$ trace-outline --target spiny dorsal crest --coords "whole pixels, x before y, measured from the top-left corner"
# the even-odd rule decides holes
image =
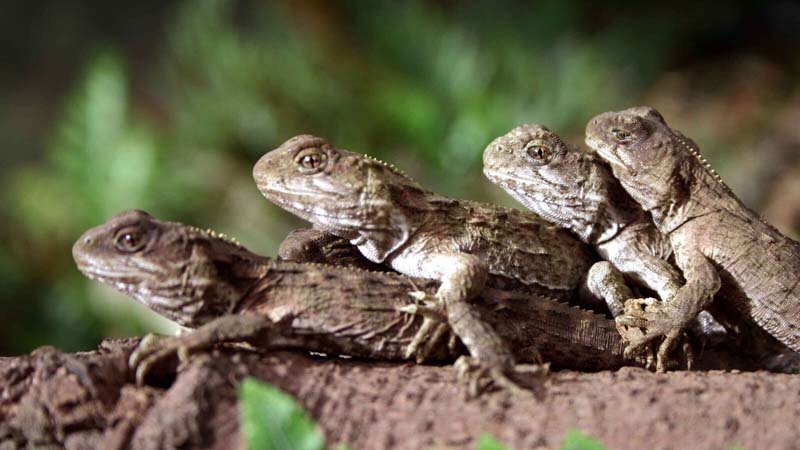
[[[193,226],[188,226],[189,230],[197,233],[203,236],[221,240],[225,242],[240,248],[244,248],[238,240],[223,233],[220,233],[214,230],[209,228],[203,229]]]
[[[714,169],[710,165],[707,161],[699,152],[697,148],[689,143],[686,139],[679,135],[678,136],[678,140],[705,168],[720,184],[731,196],[735,197],[735,194],[731,188],[725,183]],[[780,233],[780,231],[771,224],[765,220],[763,216],[758,215],[757,220],[776,232]]]
[[[686,149],[695,157],[720,184],[725,189],[726,189],[731,196],[736,197],[732,189],[725,183],[714,169],[710,165],[704,157],[700,153],[698,148],[690,143],[686,138],[681,135],[676,133],[676,136],[678,140],[683,146]],[[764,217],[758,214],[757,218],[761,223],[778,233],[781,233],[775,226],[766,221]]]
[[[369,161],[379,165],[392,173],[402,178],[404,178],[416,183],[412,178],[395,166],[391,164],[385,162],[372,156],[363,153],[364,158]]]
[[[310,268],[318,269],[319,272],[330,271],[337,271],[360,275],[363,274],[375,274],[384,275],[388,277],[394,277],[402,279],[408,278],[398,273],[381,271],[353,266],[345,266],[330,262],[317,262],[295,261],[280,261],[283,263],[292,263],[301,266],[303,271],[307,270]]]
[[[686,149],[706,170],[717,182],[727,190],[732,193],[732,191],[713,168],[707,160],[701,154],[698,147],[681,134],[679,133],[673,133],[676,139],[684,149]]]

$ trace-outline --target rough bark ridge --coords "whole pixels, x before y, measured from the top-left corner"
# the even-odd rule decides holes
[[[238,381],[247,374],[271,383],[295,396],[318,422],[330,443],[348,443],[355,449],[473,448],[479,433],[488,432],[511,448],[557,448],[568,429],[578,428],[613,449],[724,448],[737,444],[746,448],[796,449],[800,431],[795,425],[800,417],[800,377],[762,372],[731,373],[718,371],[654,374],[641,369],[626,368],[616,372],[582,373],[565,371],[552,374],[543,389],[540,400],[512,398],[507,392],[497,392],[466,402],[450,367],[425,366],[325,359],[289,352],[262,354],[232,350],[218,350],[193,356],[174,380],[163,380],[162,387],[133,385],[125,361],[138,340],[107,340],[95,351],[69,355],[47,346],[28,355],[0,360],[0,448],[77,449],[240,448],[235,390]]]

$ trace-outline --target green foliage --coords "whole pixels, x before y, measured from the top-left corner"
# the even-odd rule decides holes
[[[445,16],[433,5],[416,2],[401,8],[382,2],[365,9],[364,4],[345,3],[340,14],[317,30],[309,29],[279,6],[218,0],[205,0],[188,4],[179,13],[171,35],[166,65],[178,141],[203,149],[231,145],[252,158],[294,133],[313,131],[341,144],[395,160],[399,157],[393,149],[400,144],[415,158],[425,162],[425,170],[414,174],[453,194],[463,190],[472,179],[455,176],[477,169],[485,143],[522,121],[546,121],[561,132],[579,125],[598,108],[609,106],[620,97],[620,82],[626,78],[589,40],[560,32],[557,20],[572,21],[566,7],[551,5],[553,16],[530,10],[523,11],[525,30],[545,30],[521,42],[519,36],[507,34],[505,25],[489,27],[482,18],[488,6],[467,6],[464,15]],[[237,8],[247,9],[246,21],[237,20]]]
[[[597,441],[583,434],[576,430],[570,430],[567,433],[559,450],[606,450],[606,448]],[[476,450],[507,450],[507,448],[489,434],[483,434],[479,437]]]
[[[479,438],[476,446],[476,450],[507,450],[507,448],[490,435],[485,433],[478,437]]]
[[[58,214],[60,221],[42,220],[41,224],[63,228],[65,222],[69,231],[80,232],[84,223],[99,223],[122,208],[137,206],[146,209],[152,206],[152,186],[157,174],[157,144],[153,132],[129,119],[129,104],[124,64],[114,52],[105,52],[95,57],[89,66],[81,86],[68,102],[51,152],[52,168],[56,176],[47,178],[49,182],[62,184],[49,189],[51,200],[42,207],[40,214]],[[53,191],[61,193],[56,196],[51,195]],[[47,181],[43,187],[49,188]]]
[[[156,138],[146,127],[134,125],[128,116],[127,84],[123,62],[113,51],[107,50],[96,55],[86,70],[84,77],[67,102],[48,155],[48,164],[29,166],[17,171],[9,180],[7,187],[11,232],[18,237],[9,243],[10,255],[15,261],[17,272],[11,292],[19,293],[14,303],[0,305],[0,309],[12,309],[14,317],[29,316],[29,320],[11,320],[6,330],[14,339],[0,339],[21,350],[48,342],[69,350],[82,349],[108,332],[102,320],[87,301],[87,285],[72,267],[70,246],[83,230],[104,220],[110,215],[126,208],[149,208],[153,203],[153,182],[158,167]],[[126,311],[123,307],[118,317],[123,335],[142,330],[136,320],[121,320]]]
[[[576,430],[569,430],[567,433],[561,446],[561,450],[606,450],[606,447],[601,444],[596,440],[587,436]]]
[[[241,432],[248,450],[322,450],[325,446],[324,438],[314,423],[296,403],[292,397],[273,387],[251,378],[243,380],[239,387],[239,399],[241,423]]]

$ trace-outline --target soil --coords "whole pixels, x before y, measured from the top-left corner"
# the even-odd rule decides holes
[[[467,401],[464,386],[455,382],[451,367],[368,362],[344,359],[326,359],[294,352],[260,354],[232,349],[219,349],[193,356],[176,374],[145,386],[135,386],[125,361],[139,340],[107,340],[95,351],[69,355],[47,346],[28,355],[0,360],[0,450],[31,448],[43,449],[58,448],[79,449],[242,448],[238,433],[236,387],[241,378],[249,375],[273,384],[296,397],[301,405],[316,419],[330,444],[347,443],[354,449],[471,449],[481,433],[489,433],[512,449],[558,448],[568,430],[576,429],[601,441],[608,449],[726,449],[736,445],[748,449],[800,449],[800,377],[766,372],[699,371],[659,374],[628,367],[614,372],[582,373],[567,371],[551,373],[537,398],[520,398],[501,390]]]

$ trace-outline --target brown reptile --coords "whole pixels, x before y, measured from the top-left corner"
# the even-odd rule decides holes
[[[143,212],[133,210],[114,216],[106,223],[85,232],[75,243],[72,253],[80,271],[90,278],[109,284],[181,326],[195,331],[176,337],[146,339],[130,359],[140,381],[162,360],[223,342],[245,342],[261,349],[294,349],[380,360],[408,360],[407,349],[423,323],[422,316],[402,311],[417,304],[410,294],[413,290],[434,294],[440,285],[435,281],[408,277],[398,274],[322,264],[281,261],[255,255],[240,245],[217,234],[179,223],[160,221]],[[504,347],[518,361],[534,361],[537,354],[555,366],[588,371],[612,369],[627,365],[645,366],[645,358],[624,356],[624,344],[611,319],[536,294],[489,288],[471,303],[478,317],[496,329]],[[443,335],[429,350],[432,360],[446,362],[465,355],[463,346]],[[470,359],[462,359],[462,367],[470,366]]]
[[[619,319],[623,324],[644,328],[647,334],[632,344],[643,345],[652,339],[664,337],[657,356],[663,360],[678,337],[700,312],[710,306],[729,316],[760,327],[795,352],[800,351],[800,244],[782,234],[743,204],[700,155],[697,145],[690,139],[668,126],[661,114],[649,107],[635,107],[623,111],[603,113],[592,119],[586,128],[586,141],[610,166],[623,187],[652,217],[660,232],[668,237],[685,282],[673,295],[663,301],[634,308]]]
[[[496,330],[477,316],[470,301],[488,285],[508,284],[561,299],[570,299],[589,277],[589,286],[624,282],[622,277],[604,272],[602,279],[593,281],[590,268],[596,260],[590,249],[565,230],[550,224],[534,214],[483,203],[447,198],[424,188],[395,168],[368,156],[336,148],[321,137],[302,135],[290,139],[276,149],[263,156],[254,166],[253,175],[259,189],[266,198],[302,218],[311,221],[315,227],[348,240],[369,260],[387,265],[405,275],[439,280],[441,284],[428,308],[438,310],[480,364],[495,374],[513,371],[513,356],[503,346]],[[431,320],[426,324],[408,351],[424,358],[424,344],[440,325]],[[593,290],[610,294],[627,293],[615,301],[619,303],[630,297],[628,290],[623,285],[618,289]]]
[[[583,242],[594,247],[600,256],[623,274],[631,286],[646,288],[663,299],[671,298],[684,282],[682,276],[670,261],[672,249],[669,239],[657,229],[650,216],[627,194],[604,161],[595,154],[585,152],[542,125],[526,124],[517,127],[497,138],[486,147],[483,154],[484,174],[525,206],[547,220],[571,231]],[[706,343],[722,340],[726,330],[707,312],[703,311],[693,324],[692,331]],[[641,337],[640,329],[620,326],[624,338],[636,339]],[[608,305],[615,317],[623,314],[624,303]]]

